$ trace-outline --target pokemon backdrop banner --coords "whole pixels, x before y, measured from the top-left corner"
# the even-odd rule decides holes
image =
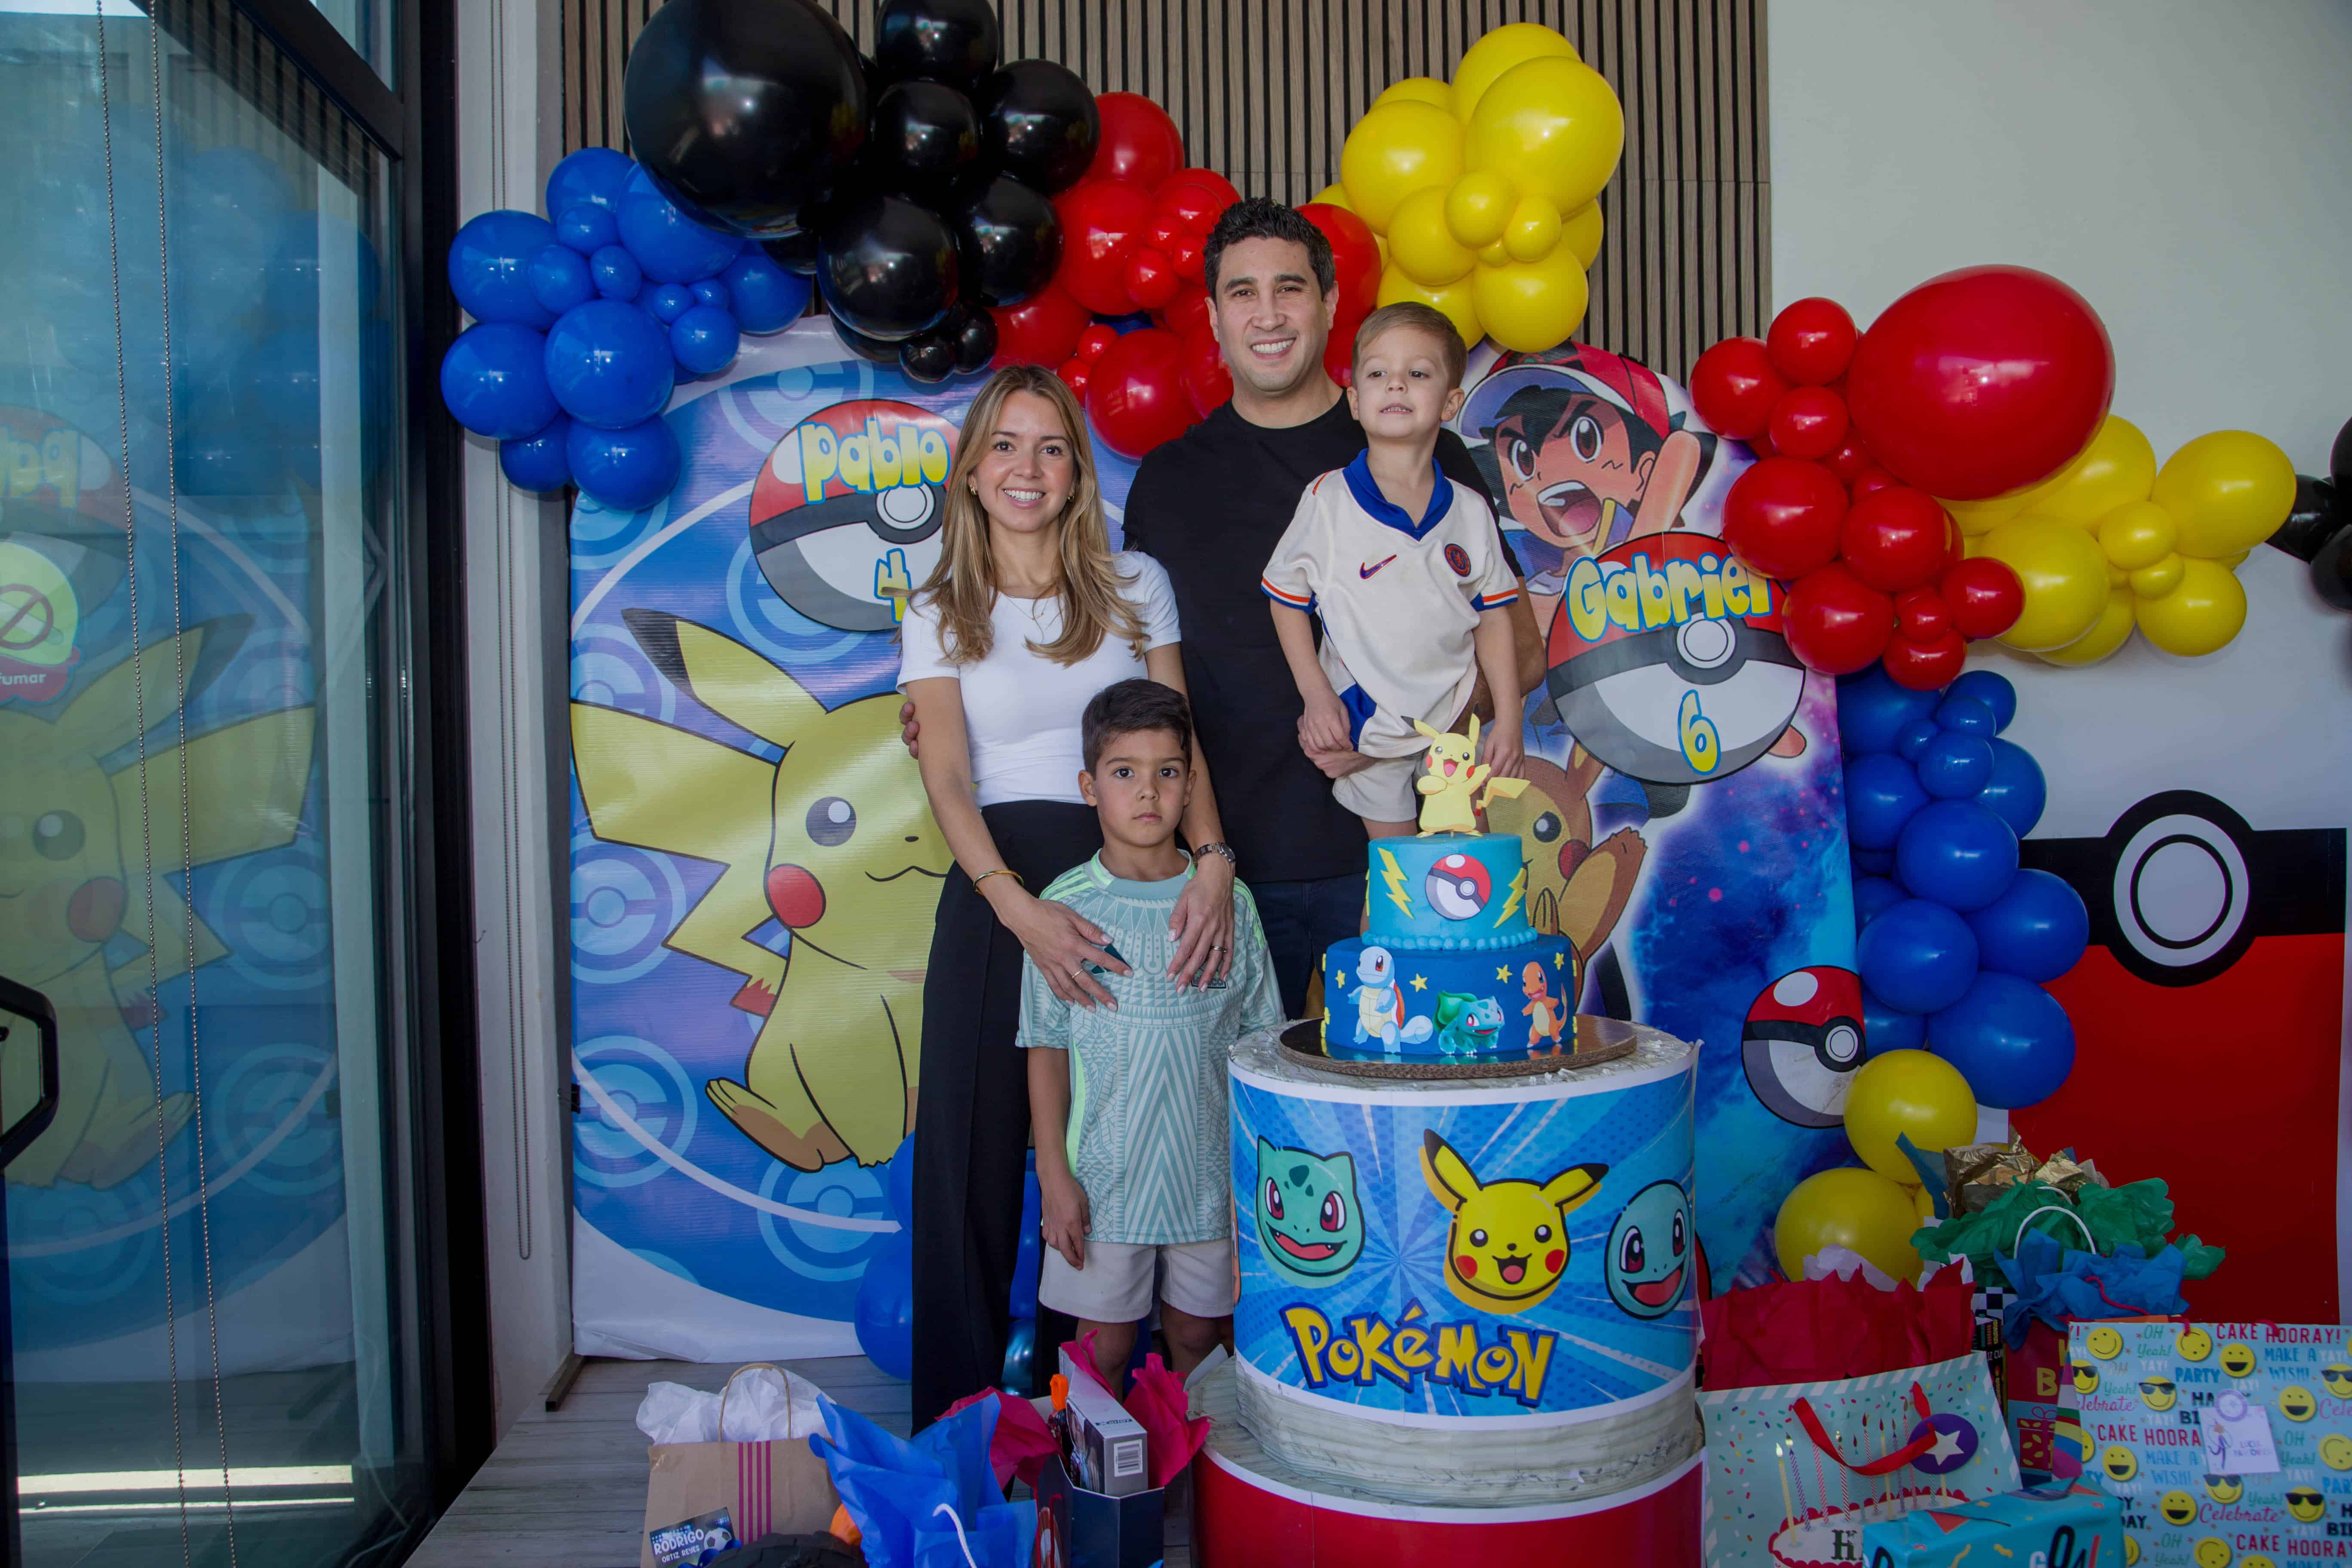
[[[584,1102],[575,1124],[575,1337],[582,1351],[721,1359],[854,1351],[849,1314],[865,1261],[896,1224],[883,1195],[919,1076],[920,982],[946,851],[896,732],[898,604],[938,560],[939,489],[975,378],[927,388],[847,355],[826,321],[816,318],[747,346],[729,381],[683,387],[667,419],[686,455],[677,489],[648,511],[616,515],[583,501],[572,517],[573,1070]],[[1516,361],[1473,395],[1462,431],[1487,468],[1554,649],[1552,688],[1529,699],[1531,789],[1489,816],[1527,845],[1532,921],[1573,941],[1586,977],[1584,1010],[1641,1020],[1705,1046],[1696,1069],[1697,1225],[1722,1272],[1765,1268],[1764,1227],[1790,1184],[1846,1154],[1838,1116],[1861,1039],[1832,687],[1797,669],[1778,633],[1778,586],[1745,576],[1711,542],[1744,448],[1703,432],[1676,389],[1627,361],[1572,349]],[[1097,447],[1115,536],[1134,465]]]
[[[383,1238],[346,1234],[346,1179],[372,1170],[365,1148],[345,1149],[339,1106],[373,1103],[341,1086],[340,1016],[373,1075],[373,998],[338,989],[336,900],[316,742],[327,653],[313,631],[325,599],[315,489],[223,509],[185,496],[167,513],[160,434],[141,428],[128,498],[112,380],[58,376],[1,395],[0,557],[0,973],[48,996],[59,1015],[63,1097],[53,1125],[6,1171],[6,1218],[16,1375],[26,1383],[164,1379],[166,1300],[179,1316],[180,1374],[205,1337],[207,1242],[222,1373],[319,1366],[352,1360],[352,1260]],[[12,1118],[37,1096],[33,1031],[18,1028],[0,1053],[0,1082]],[[136,622],[124,523],[127,498],[138,529]],[[204,1115],[194,1118],[196,1040],[203,1046]],[[345,931],[355,952],[374,952],[372,936]],[[364,859],[347,875],[372,887]]]

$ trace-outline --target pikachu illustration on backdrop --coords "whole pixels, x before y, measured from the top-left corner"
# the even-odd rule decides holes
[[[1571,1015],[1582,992],[1585,969],[1614,931],[1630,901],[1646,856],[1646,845],[1634,828],[1621,828],[1595,844],[1589,795],[1604,768],[1580,746],[1575,746],[1565,768],[1537,757],[1527,758],[1527,787],[1520,795],[1494,803],[1486,812],[1491,831],[1520,837],[1528,875],[1527,905],[1530,922],[1538,931],[1568,938],[1576,965],[1555,1011]]]
[[[734,1005],[763,1019],[739,1080],[714,1078],[704,1090],[737,1128],[782,1163],[807,1172],[848,1157],[868,1166],[888,1160],[914,1123],[925,967],[939,889],[951,858],[929,810],[917,766],[899,742],[896,696],[867,697],[828,710],[786,671],[718,631],[664,613],[632,608],[623,617],[646,656],[666,678],[716,715],[785,750],[776,763],[659,721],[588,703],[572,703],[573,761],[593,831],[599,839],[717,864],[720,878],[667,936],[664,945],[745,977]],[[782,954],[752,938],[772,924],[790,933]]]
[[[52,717],[0,708],[0,972],[47,994],[59,1014],[61,1104],[52,1126],[7,1168],[8,1182],[42,1188],[64,1182],[108,1189],[133,1174],[177,1136],[195,1109],[192,1094],[173,1093],[157,1108],[152,1065],[133,1033],[152,1014],[146,988],[227,954],[226,943],[193,914],[170,879],[194,867],[282,847],[296,838],[311,767],[315,712],[309,706],[279,710],[150,750],[145,759],[109,772],[101,762],[164,723],[227,666],[247,632],[245,617],[222,617],[152,644],[90,680]],[[38,1097],[38,1068],[32,1030],[16,1029],[0,1050],[0,1096],[13,1113]],[[143,944],[156,944],[110,967],[107,949],[119,936]]]

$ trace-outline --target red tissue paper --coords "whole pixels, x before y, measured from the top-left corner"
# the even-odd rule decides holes
[[[1055,1445],[1044,1417],[1029,1401],[992,1389],[958,1400],[941,1416],[942,1421],[980,1402],[994,1398],[1000,1407],[991,1443],[989,1461],[1000,1489],[1016,1478],[1034,1489],[1045,1458],[1055,1451]]]
[[[1150,1486],[1165,1487],[1190,1461],[1204,1445],[1213,1423],[1206,1417],[1189,1417],[1189,1401],[1183,1384],[1165,1365],[1157,1352],[1148,1353],[1121,1405],[1146,1431]],[[1118,1391],[1099,1373],[1092,1350],[1097,1331],[1091,1330],[1068,1347],[1072,1362],[1116,1398]]]
[[[1702,1302],[1702,1384],[1711,1390],[1834,1381],[1933,1364],[1967,1353],[1973,1346],[1972,1288],[1955,1271],[1940,1271],[1924,1290],[1904,1281],[1889,1293],[1860,1278],[1778,1282],[1731,1291]]]

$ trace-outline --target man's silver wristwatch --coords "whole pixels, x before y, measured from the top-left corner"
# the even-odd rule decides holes
[[[1213,854],[1223,858],[1232,867],[1237,870],[1237,858],[1231,846],[1223,842],[1207,842],[1194,847],[1196,856],[1202,854]]]

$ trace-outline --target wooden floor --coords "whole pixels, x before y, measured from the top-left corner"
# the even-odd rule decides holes
[[[418,1551],[407,1560],[408,1568],[467,1568],[492,1563],[532,1564],[534,1568],[637,1568],[644,1518],[647,1444],[635,1426],[635,1414],[649,1382],[668,1381],[716,1391],[732,1368],[676,1362],[591,1360],[557,1412],[534,1407],[520,1418]],[[910,1418],[909,1385],[885,1374],[862,1356],[783,1363],[842,1404],[896,1434],[907,1434]],[[1166,1568],[1190,1568],[1182,1478],[1171,1490]]]

